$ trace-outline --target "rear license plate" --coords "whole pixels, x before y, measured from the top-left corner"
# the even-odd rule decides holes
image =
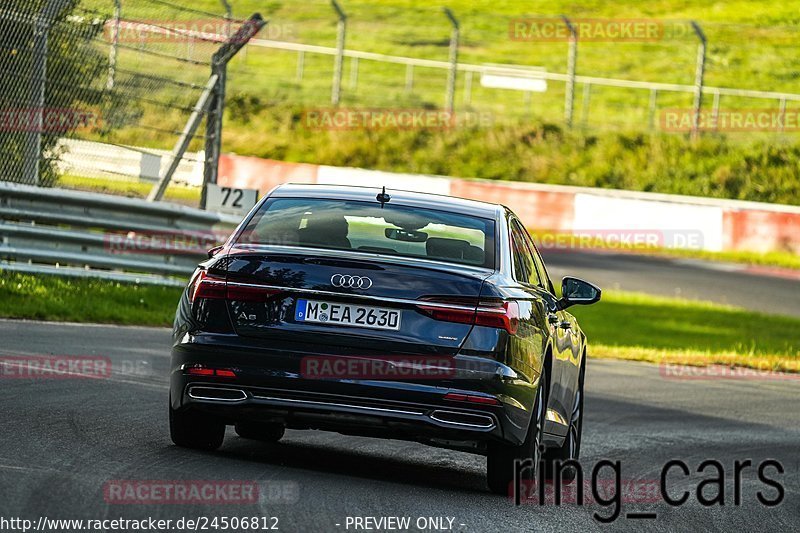
[[[376,307],[299,299],[296,306],[295,320],[299,322],[308,322],[334,324],[338,325],[389,330],[400,330],[401,313],[399,310]]]

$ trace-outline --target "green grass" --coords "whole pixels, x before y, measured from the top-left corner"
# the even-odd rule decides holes
[[[119,180],[120,179],[86,177],[67,174],[59,177],[56,186],[71,189],[109,194],[117,195],[134,198],[146,198],[152,188],[153,184],[147,182]],[[165,192],[163,200],[194,206],[198,205],[200,198],[200,188],[177,185],[170,185]]]
[[[768,316],[736,308],[707,303],[612,291],[604,293],[602,302],[590,307],[575,306],[569,311],[577,316],[589,339],[592,356],[699,365],[718,363],[755,368],[800,371],[800,319],[780,316]],[[12,272],[0,272],[0,316],[10,318],[159,326],[171,326],[181,289],[94,280],[32,275]]]
[[[589,307],[574,307],[569,309],[579,320],[588,337],[592,356],[629,359],[657,362],[701,365],[718,363],[755,368],[800,371],[800,319],[789,317],[761,314],[733,307],[709,303],[631,293],[610,291],[604,293],[600,303]]]
[[[126,325],[167,326],[172,324],[177,303],[181,293],[181,288],[115,282],[89,279],[27,274],[5,271],[0,271],[0,316],[7,318],[20,318],[38,320],[120,324]]]

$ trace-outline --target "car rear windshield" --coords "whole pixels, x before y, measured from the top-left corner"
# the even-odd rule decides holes
[[[303,198],[274,198],[266,201],[237,238],[237,244],[258,244],[333,249],[431,259],[446,262],[494,268],[494,221],[483,218],[439,210],[388,204],[369,202]]]

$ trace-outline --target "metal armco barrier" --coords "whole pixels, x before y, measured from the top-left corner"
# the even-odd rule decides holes
[[[6,270],[88,277],[166,285],[183,285],[196,265],[206,257],[206,250],[223,241],[239,221],[238,217],[223,215],[179,205],[77,191],[43,188],[0,182],[0,270]]]

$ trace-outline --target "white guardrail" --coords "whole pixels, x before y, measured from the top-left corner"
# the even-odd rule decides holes
[[[91,178],[99,178],[123,181],[142,181],[152,183],[157,182],[162,171],[170,162],[170,151],[132,146],[125,146],[75,139],[61,138],[58,143],[57,150],[61,155],[58,162],[59,173]],[[186,151],[180,162],[171,181],[190,186],[201,187],[203,179],[204,151],[194,153]]]
[[[84,192],[36,187],[0,182],[0,269],[37,273],[52,273],[70,276],[93,277],[142,283],[179,286],[184,284],[199,261],[206,257],[206,251],[224,240],[240,220],[238,216],[225,215],[173,204]]]

